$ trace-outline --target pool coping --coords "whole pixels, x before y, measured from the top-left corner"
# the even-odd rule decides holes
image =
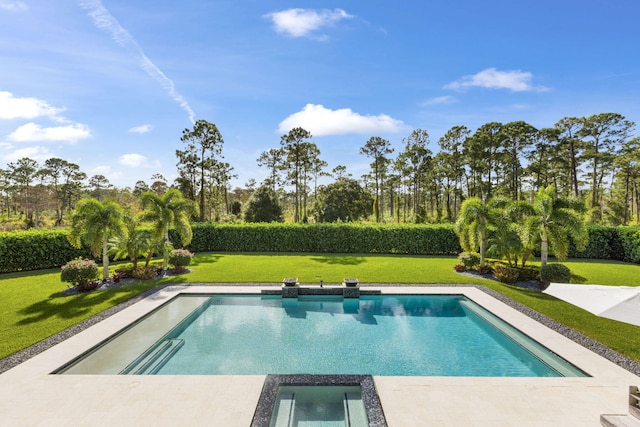
[[[247,426],[251,423],[266,376],[210,376],[50,375],[55,369],[136,319],[180,293],[259,293],[262,289],[273,290],[274,284],[221,286],[195,284],[167,286],[137,297],[128,304],[88,320],[91,326],[72,328],[73,336],[56,338],[62,341],[0,375],[0,410],[4,420],[14,426],[47,424],[57,426],[94,425],[195,425]],[[367,289],[380,289],[383,294],[462,294],[588,373],[592,377],[540,378],[457,377],[373,377],[388,425],[423,425],[427,419],[434,425],[518,425],[522,426],[561,425],[599,425],[599,416],[604,413],[615,414],[626,413],[628,386],[640,384],[639,377],[503,302],[479,286],[393,286],[368,284]]]

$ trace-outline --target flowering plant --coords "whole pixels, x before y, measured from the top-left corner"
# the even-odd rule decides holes
[[[61,267],[61,281],[71,283],[75,286],[86,286],[90,281],[95,280],[98,276],[98,266],[93,260],[85,259],[80,257],[66,263],[65,265]]]
[[[192,257],[195,255],[189,251],[185,249],[175,249],[170,253],[168,261],[170,265],[172,265],[177,272],[184,271],[186,266],[187,266],[191,263]]]

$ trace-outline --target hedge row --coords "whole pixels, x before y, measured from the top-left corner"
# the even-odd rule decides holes
[[[230,252],[300,252],[323,253],[390,253],[436,255],[455,255],[461,251],[459,241],[451,225],[394,225],[320,224],[309,225],[295,224],[257,224],[193,224],[193,239],[188,249],[197,252],[219,251]],[[171,238],[175,245],[179,244],[175,234],[171,232]]]
[[[589,236],[589,242],[584,251],[578,252],[572,243],[568,256],[574,258],[609,259],[636,263],[640,263],[640,227],[616,227],[596,226],[588,226]]]
[[[322,253],[391,253],[421,255],[455,255],[462,251],[452,225],[372,225],[350,224],[193,224],[193,239],[188,249],[197,252],[295,252]],[[68,230],[31,230],[0,233],[0,273],[59,267],[77,256],[90,257],[90,252],[87,248],[77,249],[72,247],[67,240]],[[620,260],[640,264],[640,227],[615,227],[589,226],[590,243],[584,251],[578,253],[573,245],[568,256],[587,258]],[[182,246],[173,229],[169,236],[177,248]]]
[[[26,231],[0,232],[0,273],[12,272],[26,270],[35,270],[59,267],[79,256],[87,257],[91,256],[89,248],[77,249],[71,246],[67,239],[68,231],[64,230],[30,230]]]

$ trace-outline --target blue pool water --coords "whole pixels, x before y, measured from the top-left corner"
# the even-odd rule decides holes
[[[386,376],[480,376],[503,377],[584,376],[582,372],[523,335],[463,296],[455,295],[402,296],[396,295],[369,296],[358,299],[323,297],[284,299],[278,296],[242,295],[183,296],[171,302],[169,306],[184,298],[202,298],[202,302],[175,327],[133,361],[121,373],[249,375],[304,373],[311,374],[366,374]],[[99,349],[92,352],[88,357],[101,357]],[[66,373],[76,373],[72,365]]]

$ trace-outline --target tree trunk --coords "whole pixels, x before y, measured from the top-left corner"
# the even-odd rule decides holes
[[[107,248],[108,240],[108,236],[106,231],[105,231],[103,239],[102,257],[103,267],[103,278],[106,280],[109,276],[109,267],[108,246]]]
[[[541,242],[541,254],[540,259],[541,263],[541,267],[543,267],[547,264],[548,256],[548,241],[544,238]]]

